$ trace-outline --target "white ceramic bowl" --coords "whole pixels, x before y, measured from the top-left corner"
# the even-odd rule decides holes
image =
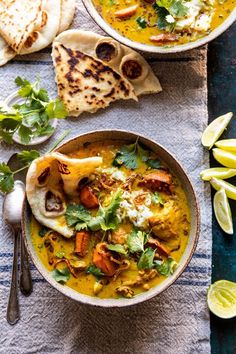
[[[90,15],[97,24],[109,35],[121,43],[134,49],[139,50],[144,52],[165,54],[170,53],[175,53],[182,52],[196,48],[204,45],[216,38],[229,28],[233,23],[236,19],[236,7],[224,22],[220,26],[215,29],[208,35],[202,38],[195,41],[184,44],[178,45],[171,47],[165,47],[144,44],[137,42],[133,41],[122,35],[109,25],[102,17],[97,11],[94,5],[92,0],[82,0],[85,7]]]
[[[196,247],[199,235],[199,211],[197,199],[192,185],[188,177],[181,166],[173,156],[165,149],[160,145],[153,141],[142,136],[139,136],[139,141],[145,146],[156,153],[160,158],[170,169],[182,184],[182,187],[185,191],[190,209],[191,219],[189,241],[182,257],[173,275],[167,278],[160,284],[152,288],[148,291],[129,299],[124,298],[114,299],[103,299],[82,294],[70,288],[55,281],[50,273],[41,262],[33,246],[30,231],[30,225],[31,211],[26,202],[23,213],[23,233],[29,253],[33,262],[38,270],[42,275],[52,286],[65,295],[77,301],[87,304],[105,307],[120,307],[132,305],[145,301],[161,293],[177,280],[190,261]],[[93,142],[107,140],[122,140],[128,143],[136,141],[138,135],[131,132],[115,130],[95,131],[81,135],[66,142],[55,150],[66,154],[74,151],[87,142]]]

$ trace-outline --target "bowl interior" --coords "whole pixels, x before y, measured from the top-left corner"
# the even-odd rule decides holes
[[[228,28],[231,26],[236,19],[236,7],[223,23],[218,27],[212,31],[211,31],[209,35],[203,37],[195,41],[184,44],[178,45],[171,47],[162,47],[151,45],[144,44],[137,42],[133,41],[122,35],[110,26],[102,17],[97,11],[94,5],[92,0],[82,0],[85,7],[90,15],[97,24],[109,35],[118,41],[127,46],[140,51],[152,53],[159,53],[163,54],[183,52],[192,49],[199,47],[206,44],[220,35]]]
[[[31,210],[26,202],[23,213],[23,232],[29,253],[36,267],[46,280],[55,288],[67,296],[75,300],[88,304],[107,307],[118,307],[132,305],[147,300],[160,293],[172,284],[181,274],[189,262],[196,247],[199,234],[199,211],[196,196],[190,181],[180,165],[172,155],[161,146],[153,141],[139,135],[139,141],[145,146],[156,153],[164,163],[166,163],[174,175],[179,179],[186,194],[191,214],[191,224],[189,240],[187,246],[179,264],[178,267],[173,275],[167,278],[160,284],[146,292],[129,299],[101,299],[81,294],[74,290],[64,285],[57,283],[52,277],[50,273],[41,262],[37,255],[32,243],[30,229]],[[127,141],[127,144],[135,141],[138,135],[134,133],[122,131],[97,131],[95,132],[87,133],[68,141],[59,147],[56,151],[66,154],[74,151],[87,142],[93,142],[107,140],[120,140]]]

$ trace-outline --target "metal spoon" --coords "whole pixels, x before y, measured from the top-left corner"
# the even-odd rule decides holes
[[[20,318],[17,287],[18,285],[17,279],[18,281],[18,269],[18,236],[21,229],[21,223],[22,209],[25,196],[25,185],[20,181],[16,181],[14,184],[14,188],[12,192],[6,194],[3,204],[3,217],[5,221],[12,229],[14,233],[14,244],[13,263],[11,285],[10,292],[7,310],[7,321],[12,325],[16,323]]]
[[[20,289],[23,295],[28,296],[30,295],[33,289],[32,282],[32,280],[29,268],[28,254],[25,245],[21,232],[19,233],[20,239]],[[22,166],[17,157],[17,155],[15,152],[10,158],[7,164],[11,169],[15,171],[21,169]],[[25,169],[14,175],[14,176],[17,181],[16,180],[15,184],[19,179],[24,185],[26,177],[27,169]]]

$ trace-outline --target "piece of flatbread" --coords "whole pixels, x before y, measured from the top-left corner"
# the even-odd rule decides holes
[[[35,0],[31,1],[27,0],[2,0],[0,3],[0,34],[5,40],[8,44],[15,52],[19,53],[30,35],[35,31],[40,28],[42,21],[42,0]]]
[[[16,56],[16,54],[13,50],[6,42],[1,36],[0,38],[0,66],[2,66],[12,59],[12,58]]]
[[[27,54],[31,53],[36,52],[46,47],[53,42],[54,39],[58,32],[60,23],[61,15],[61,0],[42,0],[42,21],[41,26],[38,30],[31,33],[28,37],[23,47],[20,52],[20,54]]]
[[[154,74],[151,68],[144,58],[140,54],[109,37],[102,36],[90,31],[76,30],[71,29],[60,34],[56,37],[55,41],[59,42],[73,50],[78,50],[84,53],[92,56],[104,62],[125,77],[133,85],[135,93],[137,96],[142,94],[157,93],[163,90],[162,89],[159,80]]]
[[[78,196],[78,186],[81,179],[88,178],[94,172],[97,167],[101,166],[103,159],[100,157],[92,157],[80,159],[71,158],[65,155],[55,152],[43,156],[33,161],[28,170],[26,180],[26,192],[27,198],[34,216],[39,223],[58,232],[64,236],[69,237],[73,236],[73,229],[67,226],[65,215],[67,204],[67,198]]]
[[[68,29],[74,17],[76,6],[76,1],[74,0],[61,0],[61,14],[59,28],[58,33],[60,33]]]
[[[107,107],[112,102],[119,99],[133,99],[137,101],[137,99],[132,86],[127,80],[114,70],[101,61],[94,58],[77,50],[73,50],[60,43],[54,42],[52,54],[54,66],[56,74],[56,80],[58,87],[58,94],[60,98],[64,103],[66,108],[71,116],[78,116],[84,112],[88,112],[95,113],[98,109]]]

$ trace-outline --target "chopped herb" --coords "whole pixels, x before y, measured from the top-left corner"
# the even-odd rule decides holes
[[[131,253],[140,252],[144,251],[144,245],[146,238],[146,233],[139,230],[134,230],[128,235],[127,244]]]
[[[66,267],[62,269],[55,269],[51,272],[52,274],[52,276],[57,282],[65,284],[63,283],[65,283],[69,280],[70,276],[70,272],[68,268]]]
[[[117,214],[117,211],[119,207],[122,200],[121,196],[122,192],[119,188],[114,194],[112,197],[110,204],[106,207],[104,208],[100,206],[99,211],[98,210],[99,217],[102,217],[101,222],[101,229],[104,231],[111,230],[115,230],[118,226],[120,222],[120,220]]]
[[[156,159],[148,159],[146,162],[146,163],[148,166],[149,167],[153,169],[159,169],[161,166],[160,161]]]
[[[94,265],[89,265],[86,270],[87,275],[88,274],[91,274],[95,276],[96,278],[100,278],[100,277],[104,276],[104,273],[98,268]]]
[[[1,191],[6,193],[10,192],[13,188],[14,186],[14,182],[13,173],[6,163],[2,162],[1,164],[0,162],[0,187]]]
[[[144,18],[140,17],[139,16],[136,20],[136,21],[140,28],[141,27],[143,29],[147,27],[147,22]]]
[[[149,269],[153,267],[153,262],[155,253],[155,249],[153,249],[149,247],[150,248],[145,249],[145,250],[142,254],[138,262],[138,269]]]
[[[17,154],[17,156],[20,160],[22,162],[26,164],[30,163],[41,155],[40,154],[38,151],[34,150],[27,151],[23,150],[23,151]]]
[[[112,251],[125,255],[127,255],[127,251],[125,247],[123,245],[119,244],[111,244],[107,246],[107,249],[111,251]]]
[[[160,205],[164,206],[164,202],[161,196],[158,192],[154,192],[152,195],[152,202],[155,204],[160,204]]]
[[[64,258],[65,254],[63,251],[59,251],[56,253],[56,257],[60,259]]]
[[[49,231],[50,229],[44,226],[42,227],[41,228],[38,233],[38,234],[40,237],[44,237]]]
[[[0,106],[0,138],[8,143],[12,143],[12,138],[15,132],[18,134],[22,143],[27,144],[31,141],[32,138],[45,135],[53,132],[54,130],[50,123],[50,119],[57,118],[65,118],[68,114],[63,103],[58,98],[50,101],[46,90],[39,87],[39,82],[37,79],[32,85],[28,80],[18,77],[14,81],[19,88],[18,93],[21,97],[25,98],[25,102],[21,104],[17,104],[12,107],[8,107],[5,105]]]
[[[67,208],[65,215],[65,216],[68,226],[73,227],[71,226],[75,226],[76,230],[86,229],[87,228],[87,224],[91,219],[91,215],[90,213],[84,206],[80,205],[69,205]]]
[[[170,257],[165,260],[161,262],[156,260],[154,262],[154,266],[157,271],[162,275],[167,277],[173,274],[177,266],[177,262],[173,259]]]

